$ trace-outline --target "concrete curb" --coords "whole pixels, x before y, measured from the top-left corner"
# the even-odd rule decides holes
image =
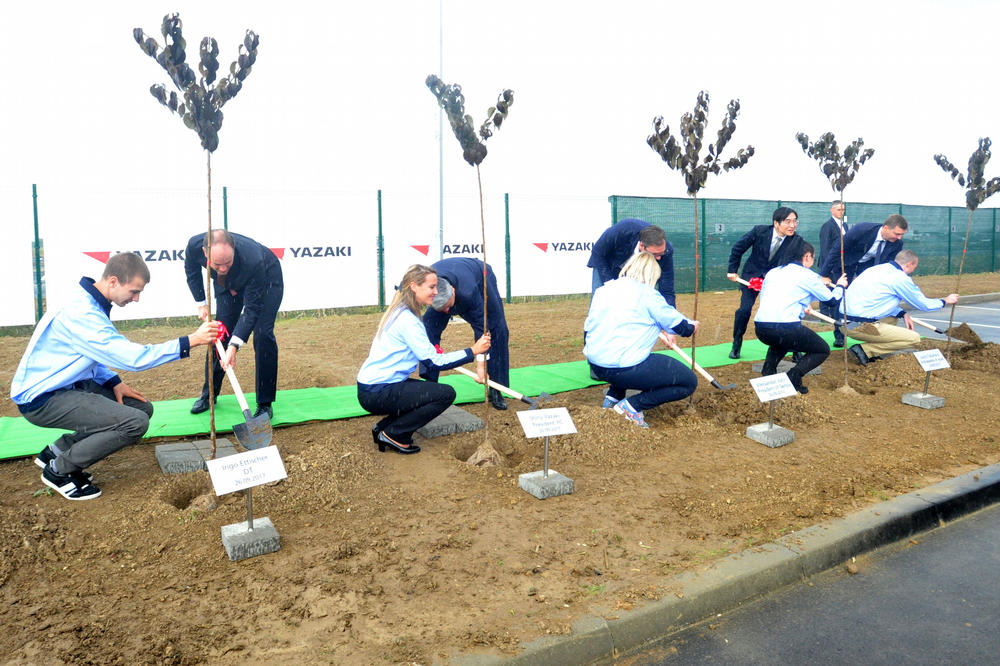
[[[498,664],[522,666],[609,663],[687,626],[839,564],[852,557],[921,532],[970,512],[1000,501],[1000,467],[997,463],[892,499],[839,520],[806,528],[769,543],[720,560],[704,571],[681,574],[673,580],[680,591],[677,596],[658,600],[636,610],[621,613],[613,621],[592,615],[579,619],[569,636],[547,637],[522,645],[524,649],[517,657],[505,658],[494,655],[464,655],[451,662],[463,666],[484,666]]]
[[[995,301],[1000,301],[1000,292],[993,292],[993,293],[959,296],[957,304],[962,305],[974,304],[979,303]]]

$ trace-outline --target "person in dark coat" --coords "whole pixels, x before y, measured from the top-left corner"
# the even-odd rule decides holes
[[[820,227],[820,250],[817,261],[823,261],[832,249],[838,257],[841,246],[841,238],[850,227],[844,218],[846,210],[845,204],[840,199],[832,202],[830,210],[832,216]],[[834,319],[839,318],[839,310],[840,298],[819,302],[820,313]],[[844,334],[841,326],[835,325],[834,330],[834,347],[844,347]]]
[[[727,278],[735,282],[739,277],[746,281],[756,278],[762,278],[770,270],[801,258],[804,239],[796,233],[798,221],[796,210],[786,207],[778,207],[772,215],[772,225],[756,225],[733,245],[729,259]],[[734,317],[733,342],[729,357],[733,359],[739,359],[743,339],[758,292],[740,284],[741,300]],[[752,253],[743,265],[742,273],[737,273],[743,256],[749,249]]]
[[[487,264],[484,276],[483,262],[477,258],[453,257],[436,262],[431,266],[437,274],[437,294],[422,317],[429,339],[433,345],[439,345],[442,334],[452,315],[458,315],[471,326],[475,340],[483,336],[484,288],[484,278],[486,282],[486,316],[490,334],[491,346],[486,368],[490,379],[504,386],[509,386],[509,356],[508,345],[509,335],[502,302],[493,268]],[[489,388],[489,399],[494,409],[505,410],[507,405],[503,395],[495,389]],[[438,372],[436,368],[427,364],[421,364],[421,377],[433,381],[437,380]]]
[[[908,229],[908,223],[902,215],[894,214],[888,217],[884,224],[870,223],[857,223],[844,234],[844,271],[851,281],[867,268],[893,261],[903,246],[902,238]],[[828,249],[820,270],[820,275],[832,283],[841,273],[839,246]]]
[[[642,251],[652,254],[660,267],[661,275],[657,283],[656,288],[671,307],[675,307],[676,302],[674,283],[673,249],[661,228],[638,219],[624,219],[605,230],[593,246],[591,255],[587,265],[593,269],[592,293],[599,287],[611,280],[617,279],[624,264],[635,254]]]
[[[272,404],[276,395],[278,352],[274,324],[283,295],[283,278],[280,263],[271,250],[250,238],[223,230],[212,230],[212,256],[209,262],[204,232],[193,236],[188,242],[185,255],[185,270],[189,288],[197,305],[199,318],[206,321],[208,313],[202,268],[208,266],[214,285],[217,320],[223,323],[231,334],[227,347],[227,365],[234,365],[237,352],[253,334],[255,356],[257,416],[267,412],[269,418],[273,415]],[[206,376],[201,395],[190,410],[196,414],[209,410],[208,359],[213,359],[213,381],[216,400],[225,374],[214,349],[210,346],[206,360]]]

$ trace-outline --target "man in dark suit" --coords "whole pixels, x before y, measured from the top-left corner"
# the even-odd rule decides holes
[[[661,276],[657,284],[657,289],[669,305],[676,307],[674,285],[673,249],[661,228],[638,219],[626,218],[606,229],[594,244],[587,266],[593,268],[592,292],[607,282],[618,278],[622,266],[638,251],[647,251],[655,257],[661,270]]]
[[[761,278],[772,268],[782,266],[802,257],[801,245],[806,241],[796,233],[797,223],[797,214],[792,208],[780,207],[773,212],[772,225],[756,225],[733,245],[729,259],[727,278],[735,282],[741,259],[748,249],[752,254],[744,264],[742,273],[738,276],[747,281],[752,278]],[[758,292],[740,284],[741,297],[740,304],[734,316],[733,343],[729,356],[732,360],[740,358],[741,345]]]
[[[224,324],[231,334],[227,348],[227,365],[234,365],[237,352],[252,333],[255,353],[257,417],[263,413],[273,417],[272,403],[276,393],[278,352],[274,323],[283,295],[283,277],[279,261],[270,249],[247,237],[222,230],[212,230],[211,256],[209,258],[205,233],[194,235],[188,242],[185,255],[185,270],[189,289],[197,304],[199,317],[205,320],[208,314],[202,268],[208,267],[214,283],[214,292],[217,306],[216,319]],[[209,357],[213,363],[214,396],[218,395],[225,374],[211,346],[206,361],[206,377],[201,396],[192,406],[191,412],[197,414],[209,409],[208,368]]]
[[[841,239],[849,228],[844,218],[846,210],[845,204],[840,199],[832,202],[830,210],[832,216],[820,227],[820,260],[824,259],[831,250],[835,248],[835,254],[839,257],[841,246]],[[821,313],[831,318],[837,319],[839,315],[839,309],[840,299],[832,299],[828,301],[821,301],[819,305]],[[834,326],[834,347],[844,347],[844,335],[840,326]]]
[[[844,234],[844,271],[851,281],[864,270],[873,266],[891,262],[903,247],[902,239],[908,228],[908,223],[902,215],[892,213],[883,224],[871,223],[857,223]],[[832,282],[838,278],[841,273],[839,250],[838,246],[828,250],[820,270],[821,277]]]
[[[440,260],[432,265],[438,276],[438,292],[422,318],[430,342],[437,346],[452,314],[458,315],[472,327],[474,340],[483,336],[484,292],[484,278],[486,285],[486,298],[485,307],[491,342],[486,368],[490,379],[504,386],[509,386],[509,359],[508,342],[509,336],[502,301],[493,269],[487,263],[484,277],[483,262],[475,258],[455,257]],[[495,409],[506,410],[507,405],[503,395],[495,389],[489,388],[490,402]],[[437,381],[438,371],[430,364],[422,364],[420,373],[423,378],[432,381]]]

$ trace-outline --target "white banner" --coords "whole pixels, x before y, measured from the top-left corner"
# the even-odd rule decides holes
[[[4,188],[0,189],[0,218],[3,222],[4,246],[4,259],[0,265],[0,279],[4,287],[3,306],[0,310],[0,326],[31,325],[35,320],[32,243],[34,239],[31,185],[25,185],[15,190]]]

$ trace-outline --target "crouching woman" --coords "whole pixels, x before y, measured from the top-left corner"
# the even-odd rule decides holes
[[[610,384],[603,406],[624,415],[639,427],[648,428],[643,412],[664,403],[682,399],[692,394],[697,386],[697,378],[691,370],[679,361],[665,355],[650,353],[662,329],[673,342],[674,334],[689,337],[697,331],[700,322],[687,319],[667,303],[655,287],[660,276],[660,268],[654,256],[645,251],[632,257],[622,268],[619,278],[609,281],[595,291],[584,327],[586,332],[584,354],[590,364],[593,376]],[[639,389],[640,393],[626,399],[626,389]]]
[[[362,407],[373,414],[386,416],[372,428],[374,442],[383,453],[388,448],[402,454],[419,453],[420,447],[413,443],[412,434],[446,410],[455,401],[456,391],[449,385],[423,381],[411,377],[421,361],[429,362],[441,371],[468,363],[489,349],[490,337],[487,332],[468,349],[446,353],[439,352],[429,340],[420,317],[422,309],[429,305],[437,293],[437,276],[433,268],[415,264],[407,270],[393,299],[382,318],[368,356],[357,375],[358,400]],[[481,384],[485,376],[485,362],[480,356],[477,360],[477,373]]]

